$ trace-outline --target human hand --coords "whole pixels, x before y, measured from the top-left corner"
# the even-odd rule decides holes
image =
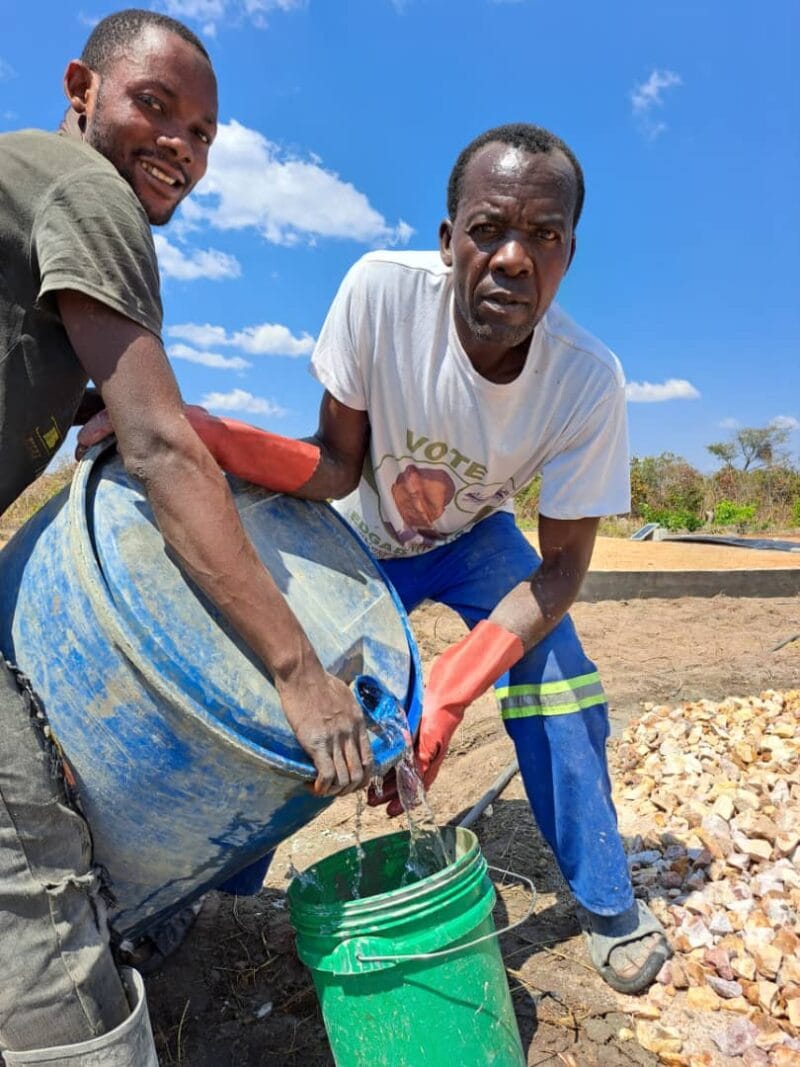
[[[417,771],[427,791],[436,779],[450,743],[467,707],[525,654],[520,638],[489,620],[483,620],[462,640],[439,656],[434,665],[426,688],[419,730],[414,746],[414,758]],[[373,807],[387,802],[387,816],[392,817],[399,815],[403,809],[397,785],[397,774],[405,773],[402,764],[385,778],[380,798],[372,788],[367,802]]]
[[[456,707],[441,707],[426,694],[419,730],[413,749],[413,767],[426,792],[432,785],[438,773],[453,735],[462,719],[466,706]],[[386,813],[389,818],[399,816],[404,810],[401,795],[407,798],[416,796],[418,783],[413,780],[413,770],[405,759],[385,776],[379,793],[373,786],[369,789],[368,803],[371,807],[386,804]]]
[[[320,669],[319,674],[310,680],[306,675],[287,684],[277,684],[284,713],[298,741],[314,764],[318,775],[311,789],[317,795],[342,795],[366,786],[373,773],[373,756],[364,715],[351,690],[344,682]]]
[[[108,411],[104,408],[87,421],[81,428],[78,434],[75,455],[76,460],[81,460],[89,448],[114,434],[114,429]]]

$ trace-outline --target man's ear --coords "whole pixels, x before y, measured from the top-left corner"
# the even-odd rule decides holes
[[[440,256],[444,264],[449,267],[453,266],[452,243],[452,238],[453,228],[452,223],[448,218],[441,222],[439,229],[439,242]]]
[[[72,60],[67,66],[64,77],[64,89],[71,109],[77,116],[82,130],[95,107],[100,81],[99,75],[79,60]]]

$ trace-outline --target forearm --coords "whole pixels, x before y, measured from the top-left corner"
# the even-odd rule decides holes
[[[533,574],[515,587],[500,601],[489,617],[491,621],[519,637],[526,652],[537,645],[554,629],[569,610],[578,594],[585,572],[556,565],[547,566],[544,562]]]
[[[270,671],[279,686],[301,673],[321,670],[313,650],[289,607],[245,535],[227,483],[211,456],[183,419],[166,434],[137,434],[138,440],[121,442],[126,468],[142,482],[165,542],[188,574],[219,609]]]
[[[307,442],[319,450],[320,460],[313,475],[302,488],[302,497],[318,500],[341,499],[358,487],[368,449],[371,431],[367,413],[347,407],[326,391],[320,406],[318,430]]]
[[[355,470],[352,463],[333,452],[316,435],[305,439],[309,445],[319,448],[320,456],[318,465],[312,476],[298,491],[297,495],[310,500],[338,500],[346,496],[358,486],[360,471]]]
[[[189,422],[222,469],[256,484],[305,499],[316,500],[338,499],[346,495],[358,484],[369,427],[362,428],[360,419],[354,447],[352,442],[353,432],[345,433],[343,444],[339,444],[334,433],[329,441],[319,430],[313,438],[298,440],[275,434],[235,420],[214,416],[200,407],[186,406],[184,412]]]
[[[592,517],[574,520],[556,520],[539,515],[539,537],[542,563],[527,579],[516,586],[501,600],[490,617],[493,622],[519,637],[527,651],[534,647],[556,627],[575,601],[589,567],[599,520]]]
[[[340,499],[357,487],[360,478],[368,445],[370,430],[366,413],[347,408],[326,394],[322,404],[319,430],[313,437],[303,440],[288,438],[233,419],[217,417],[201,407],[181,404],[182,414],[223,471],[269,489],[310,500]],[[79,433],[77,455],[79,459],[88,448],[119,428],[109,411],[102,411]]]

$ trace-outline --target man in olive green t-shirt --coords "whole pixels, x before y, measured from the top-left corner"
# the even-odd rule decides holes
[[[125,467],[140,480],[169,550],[265,665],[279,694],[286,718],[317,769],[315,790],[322,795],[346,792],[366,784],[371,772],[371,754],[364,718],[348,686],[324,671],[308,640],[244,533],[224,477],[189,422],[160,339],[162,317],[157,266],[149,225],[165,223],[204,174],[217,120],[216,82],[208,54],[197,37],[175,19],[134,8],[105,18],[92,31],[80,60],[70,62],[63,80],[70,107],[61,135],[31,131],[0,135],[0,514],[45,467],[72,423],[88,380],[93,378],[114,426]],[[121,977],[111,956],[87,825],[70,803],[62,779],[50,775],[41,711],[28,681],[0,660],[0,1051],[7,1067],[26,1064],[158,1067],[140,979],[134,972]]]
[[[0,187],[3,193],[0,227],[0,353],[0,513],[46,468],[70,428],[87,382],[87,372],[76,355],[59,314],[58,295],[63,289],[81,292],[131,320],[156,337],[161,334],[162,316],[157,263],[148,219],[132,188],[103,155],[75,138],[33,130],[0,135]]]

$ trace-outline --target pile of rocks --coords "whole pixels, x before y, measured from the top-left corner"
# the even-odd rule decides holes
[[[769,691],[756,698],[690,702],[674,708],[649,706],[612,749],[611,758],[621,830],[626,837],[634,887],[666,926],[676,955],[663,967],[658,983],[632,1009],[638,1017],[636,1036],[641,1045],[658,1054],[663,1063],[686,1067],[737,1064],[747,1067],[800,1067],[800,690],[783,694]]]

